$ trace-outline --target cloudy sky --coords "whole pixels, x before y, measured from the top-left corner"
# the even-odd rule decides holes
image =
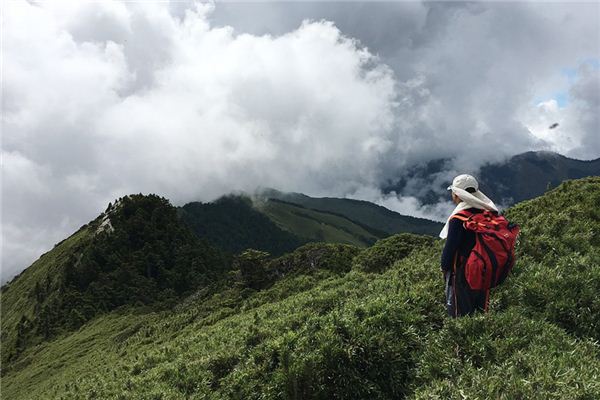
[[[380,183],[395,177],[412,164],[441,157],[453,157],[456,171],[529,150],[553,150],[574,158],[589,159],[600,157],[600,3],[530,3],[508,2],[464,3],[401,2],[235,3],[77,1],[73,2],[8,1],[2,2],[2,283],[9,279],[57,243],[104,210],[109,201],[129,193],[158,193],[177,205],[196,200],[209,201],[225,193],[262,186],[317,195],[358,197],[379,202],[404,213],[439,217],[444,210],[423,209],[414,198],[384,196],[379,192]],[[558,121],[559,129],[547,128]]]

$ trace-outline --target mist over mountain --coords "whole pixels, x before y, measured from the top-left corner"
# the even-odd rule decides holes
[[[298,193],[286,193],[271,189],[261,189],[252,194],[235,194],[224,196],[212,202],[192,202],[178,208],[178,214],[184,223],[190,227],[197,236],[226,251],[236,254],[248,248],[266,251],[273,255],[280,255],[293,250],[304,243],[312,242],[344,243],[362,247],[370,246],[380,239],[399,233],[414,233],[436,236],[443,226],[438,222],[403,215],[367,201],[336,198],[316,198]]]
[[[563,156],[557,153],[546,151],[531,151],[513,156],[502,162],[487,163],[477,168],[471,169],[467,168],[459,171],[452,169],[452,159],[437,159],[408,168],[401,178],[396,181],[385,184],[382,189],[384,193],[395,193],[406,196],[415,196],[424,206],[448,201],[448,194],[446,190],[455,175],[461,173],[468,173],[474,175],[478,180],[481,190],[496,203],[506,207],[521,201],[540,196],[548,190],[557,186],[562,182],[569,179],[577,179],[590,176],[600,176],[600,158],[589,160],[579,160]]]
[[[375,230],[376,235],[383,237],[388,234],[407,232],[437,236],[442,225],[437,222],[426,219],[404,215],[368,201],[345,198],[322,197],[318,198],[312,197],[299,193],[286,193],[271,189],[261,189],[256,192],[257,196],[269,199],[277,199],[315,210],[339,215]]]

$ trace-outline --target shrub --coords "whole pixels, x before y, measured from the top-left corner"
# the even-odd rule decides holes
[[[496,301],[499,308],[518,307],[533,318],[542,318],[559,326],[580,337],[590,337],[600,341],[600,301],[597,294],[600,290],[600,234],[600,212],[597,206],[600,201],[600,178],[592,177],[573,182],[566,182],[542,197],[521,203],[510,209],[507,214],[510,219],[520,224],[522,229],[513,276],[499,289]]]
[[[268,285],[268,278],[265,266],[267,260],[270,256],[269,253],[257,250],[249,249],[235,257],[233,264],[234,269],[238,269],[239,273],[238,284],[244,287],[260,290]]]
[[[424,236],[406,233],[391,236],[378,241],[372,246],[362,251],[353,261],[352,268],[366,272],[381,272],[385,270],[395,262],[404,258],[414,250],[434,244],[434,239],[428,236]]]
[[[293,252],[289,254],[272,261],[268,267],[270,274],[275,277],[282,277],[291,273],[304,273],[322,269],[337,273],[344,273],[349,271],[353,258],[361,251],[358,247],[346,244],[320,243],[309,243],[297,249]]]
[[[599,348],[593,343],[574,341],[562,330],[550,324],[527,318],[516,311],[484,315],[448,321],[441,331],[431,334],[424,352],[416,368],[417,376],[412,385],[415,391],[412,398],[419,399],[473,398],[490,399],[592,399],[600,398],[600,381],[596,378],[600,372]]]
[[[551,264],[530,262],[524,271],[512,278],[512,282],[498,292],[497,300],[499,309],[517,307],[522,311],[535,318],[542,318],[559,326],[578,337],[590,337],[600,341],[600,299],[597,295],[600,291],[600,250],[593,250],[584,255],[578,253],[558,258]]]

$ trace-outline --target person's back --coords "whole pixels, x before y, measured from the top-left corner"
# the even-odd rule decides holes
[[[444,275],[446,287],[446,303],[449,316],[456,317],[471,314],[476,311],[487,311],[489,299],[489,290],[474,290],[470,288],[465,276],[465,263],[475,244],[475,234],[471,231],[464,228],[463,223],[457,216],[481,213],[485,210],[497,212],[494,203],[478,190],[478,183],[471,175],[458,175],[448,189],[452,191],[452,199],[457,205],[439,236],[447,239],[441,256],[441,268]]]
[[[465,276],[465,264],[468,257],[475,244],[475,234],[463,227],[463,223],[460,219],[453,218],[449,223],[448,236],[442,253],[441,266],[444,273],[446,288],[446,302],[448,315],[454,317],[470,314],[477,310],[486,312],[489,295],[489,290],[483,291],[472,290],[467,283]],[[476,208],[470,208],[465,210],[474,214],[483,212]]]

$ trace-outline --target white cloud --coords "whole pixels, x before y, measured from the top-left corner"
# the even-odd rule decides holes
[[[569,100],[566,106],[560,107],[556,99],[552,98],[541,102],[534,106],[525,107],[522,112],[522,119],[528,128],[533,134],[547,143],[547,149],[558,152],[571,157],[582,159],[594,159],[599,156],[600,142],[600,69],[589,62],[581,65],[574,81],[569,88]]]
[[[597,131],[597,70],[580,71],[577,83],[565,83],[559,68],[581,64],[585,57],[598,56],[597,23],[593,4],[581,6],[479,3],[376,3],[368,5],[308,5],[312,14],[304,15],[300,4],[227,5],[229,11],[244,8],[237,21],[249,34],[216,22],[213,5],[153,2],[9,2],[5,5],[3,34],[2,255],[3,281],[29,264],[36,256],[103,211],[109,201],[129,193],[159,193],[178,205],[191,200],[208,200],[235,190],[252,191],[258,186],[322,195],[362,197],[407,214],[442,219],[451,203],[424,207],[413,198],[430,183],[418,179],[408,185],[411,193],[382,195],[375,190],[383,180],[397,178],[410,164],[440,157],[455,157],[454,163],[434,179],[437,184],[466,168],[522,151],[548,147],[580,157],[600,152]],[[530,107],[531,100],[557,89],[570,91],[573,101],[564,109]],[[555,140],[527,127],[557,118],[562,133],[571,123],[570,140]],[[252,32],[251,25],[278,26],[274,32]],[[336,23],[320,20],[325,14]]]
[[[207,20],[207,7],[188,10],[183,20],[171,17],[166,7],[130,7],[105,2],[79,5],[76,12],[47,3],[35,4],[11,2],[8,7],[4,71],[6,79],[3,128],[8,134],[3,144],[3,217],[3,267],[5,277],[13,274],[58,236],[65,236],[100,212],[113,198],[130,192],[160,193],[178,204],[194,200],[209,200],[233,190],[253,190],[258,184],[290,190],[300,187],[306,191],[330,190],[339,192],[377,179],[377,156],[389,150],[391,144],[380,136],[394,125],[395,83],[391,70],[353,40],[342,35],[330,21],[309,21],[279,37],[238,34],[231,28],[212,29]],[[35,21],[35,29],[23,29],[22,20]],[[157,45],[158,59],[146,56]],[[32,227],[40,228],[37,235],[31,235]],[[151,63],[151,68],[141,64],[143,60]],[[98,30],[91,27],[100,20]]]
[[[449,197],[447,201],[431,205],[423,205],[416,197],[400,195],[393,191],[384,195],[379,188],[375,187],[364,186],[359,188],[354,192],[347,195],[347,198],[363,200],[369,201],[374,203],[380,205],[404,215],[410,215],[416,217],[429,219],[442,222],[445,222],[449,214],[455,208]]]

